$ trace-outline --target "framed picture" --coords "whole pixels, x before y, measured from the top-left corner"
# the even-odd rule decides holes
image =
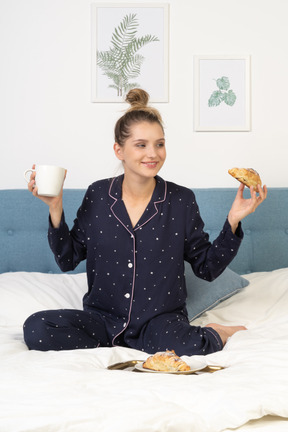
[[[125,3],[121,4],[105,3],[92,3],[91,7],[92,23],[92,102],[123,102],[125,96],[131,88],[142,88],[149,93],[151,102],[168,102],[168,45],[169,39],[168,35],[169,5],[160,3]]]
[[[248,131],[251,129],[250,106],[250,55],[244,56],[194,56],[194,127],[195,131]]]

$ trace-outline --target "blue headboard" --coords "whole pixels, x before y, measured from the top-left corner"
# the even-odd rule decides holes
[[[49,248],[47,238],[48,216],[48,207],[39,200],[35,198],[26,190],[0,190],[0,273],[12,271],[31,271],[49,273],[59,273],[60,271]],[[250,215],[243,221],[244,239],[237,256],[231,264],[230,268],[240,274],[259,271],[269,271],[279,268],[288,267],[288,188],[270,188],[265,202],[258,208],[254,214]],[[214,189],[194,189],[199,206],[201,215],[205,223],[205,229],[213,240],[222,227],[228,212],[235,197],[237,189],[216,188]],[[64,189],[64,208],[67,221],[71,227],[78,208],[82,201],[85,191],[78,189]],[[85,263],[81,263],[74,272],[85,272]]]

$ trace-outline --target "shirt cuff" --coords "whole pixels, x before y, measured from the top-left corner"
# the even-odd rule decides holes
[[[244,235],[242,228],[241,220],[240,222],[239,222],[236,230],[234,234],[232,231],[231,226],[227,218],[224,225],[223,230],[226,231],[227,231],[233,235],[231,236],[234,236],[241,240],[243,239]]]
[[[62,212],[60,224],[58,228],[55,228],[52,224],[50,213],[49,216],[48,220],[49,226],[49,232],[56,231],[58,231],[62,229],[65,224],[65,220],[64,209]]]
[[[215,342],[217,346],[218,350],[222,350],[224,346],[224,345],[221,338],[219,334],[216,330],[211,327],[203,327],[203,331],[204,329],[207,333],[208,332],[214,336],[215,340]],[[215,350],[216,352],[217,350],[217,349]]]

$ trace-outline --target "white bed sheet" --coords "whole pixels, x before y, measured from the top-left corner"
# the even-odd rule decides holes
[[[175,431],[188,432],[229,432],[237,428],[242,432],[258,431],[283,431],[288,429],[288,318],[287,314],[288,296],[288,269],[281,269],[273,272],[246,275],[251,284],[234,296],[196,320],[192,324],[203,325],[212,322],[247,325],[248,330],[237,333],[229,340],[223,351],[205,357],[206,364],[220,364],[227,368],[215,373],[183,376],[137,373],[129,371],[110,371],[105,368],[114,362],[131,359],[146,359],[147,353],[120,347],[58,352],[37,352],[27,350],[22,337],[22,323],[28,315],[37,310],[50,308],[81,307],[81,299],[86,287],[86,275],[46,275],[38,273],[7,273],[0,276],[0,432],[53,432],[57,431],[74,432],[106,431],[131,432]],[[254,421],[262,417],[262,421]]]

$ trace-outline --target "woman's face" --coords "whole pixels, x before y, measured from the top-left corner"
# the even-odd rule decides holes
[[[130,136],[125,142],[123,146],[121,146],[117,143],[114,144],[114,150],[116,155],[123,163],[125,174],[131,174],[142,177],[149,178],[154,177],[159,171],[165,162],[166,156],[165,139],[163,131],[161,127],[157,122],[151,123],[145,121],[143,122],[134,124],[131,128],[130,132]]]

